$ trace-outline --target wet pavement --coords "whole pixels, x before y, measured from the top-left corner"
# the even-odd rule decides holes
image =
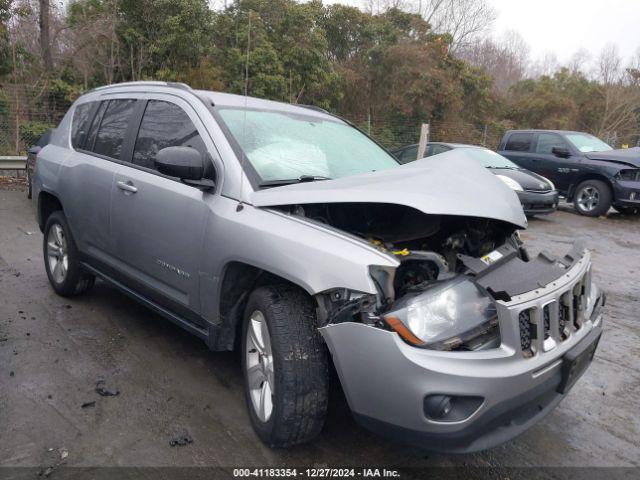
[[[45,467],[60,461],[72,466],[342,466],[349,465],[503,467],[576,466],[640,466],[640,217],[625,217],[611,211],[609,218],[583,218],[567,210],[533,220],[523,236],[532,254],[543,248],[557,254],[567,252],[575,238],[583,238],[593,253],[595,278],[608,294],[605,331],[592,366],[560,405],[546,419],[512,442],[482,453],[456,456],[428,454],[374,436],[355,424],[341,394],[333,394],[328,420],[321,436],[311,444],[286,450],[272,450],[264,446],[253,433],[244,403],[239,358],[235,353],[211,353],[202,342],[100,281],[88,295],[72,299],[57,297],[49,286],[42,262],[42,236],[35,222],[34,209],[23,192],[0,190],[0,466]],[[116,395],[102,396],[95,390],[98,384]],[[175,438],[190,438],[184,445],[169,445]]]

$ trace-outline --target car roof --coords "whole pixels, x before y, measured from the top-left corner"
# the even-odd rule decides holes
[[[431,145],[440,145],[448,147],[453,149],[458,148],[470,148],[485,149],[487,148],[479,145],[465,144],[459,143],[437,142],[427,142],[426,146]],[[400,147],[394,151],[399,151],[413,147],[420,146],[417,142],[416,144],[412,144]]]
[[[158,91],[164,91],[168,88],[176,89],[193,94],[206,103],[213,106],[234,107],[277,111],[303,114],[329,120],[344,122],[343,120],[318,107],[305,105],[291,104],[241,95],[213,91],[192,89],[189,85],[177,82],[151,81],[136,81],[119,83],[96,88],[86,93],[98,92],[104,93],[122,90],[144,93],[152,93]]]
[[[505,134],[518,133],[546,133],[567,134],[589,134],[586,132],[567,130],[560,130],[538,129],[518,129],[516,130],[508,130]]]

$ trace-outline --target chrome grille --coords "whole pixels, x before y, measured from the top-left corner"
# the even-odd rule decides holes
[[[517,327],[517,332],[514,340],[518,343],[524,357],[530,358],[551,350],[571,339],[573,334],[583,328],[585,320],[586,299],[589,293],[590,274],[588,258],[583,264],[546,287],[542,288],[538,291],[531,292],[522,298],[517,298],[514,306],[508,308],[510,315]]]

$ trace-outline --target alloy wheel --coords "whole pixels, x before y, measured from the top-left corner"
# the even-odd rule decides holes
[[[268,422],[273,412],[274,376],[274,368],[271,341],[266,320],[263,313],[257,310],[250,315],[246,338],[246,370],[248,388],[254,411],[259,419],[264,423]]]
[[[68,255],[67,242],[62,227],[58,224],[53,224],[49,230],[47,238],[47,253],[49,268],[53,280],[57,283],[63,283],[67,275],[69,263],[68,262]]]
[[[590,212],[594,210],[599,205],[600,195],[599,191],[595,188],[590,186],[586,186],[578,192],[577,198],[577,202],[580,207],[583,211]]]

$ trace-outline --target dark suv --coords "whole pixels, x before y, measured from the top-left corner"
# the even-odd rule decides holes
[[[605,214],[611,206],[621,213],[636,214],[640,212],[640,148],[614,150],[606,143],[594,136],[583,132],[540,130],[515,130],[506,132],[499,146],[499,153],[522,167],[535,172],[551,180],[559,191],[569,201],[573,201],[578,213],[589,216],[599,216]]]

